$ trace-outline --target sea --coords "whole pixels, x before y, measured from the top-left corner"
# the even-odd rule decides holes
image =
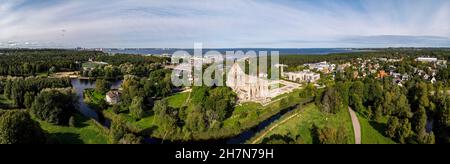
[[[338,53],[345,53],[358,52],[365,51],[360,49],[342,48],[223,48],[221,49],[202,49],[203,53],[210,51],[217,51],[224,55],[228,51],[241,51],[245,53],[249,51],[253,51],[257,52],[262,51],[266,51],[269,55],[273,51],[278,51],[280,55],[324,55]],[[128,48],[130,49],[124,48],[126,49],[103,49],[104,52],[114,54],[132,54],[155,55],[170,55],[177,51],[185,51],[190,54],[194,54],[194,49],[187,49],[165,48]]]

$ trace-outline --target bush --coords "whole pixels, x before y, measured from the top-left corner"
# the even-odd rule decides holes
[[[36,97],[34,102],[31,108],[31,113],[37,117],[38,119],[43,120],[50,123],[60,125],[68,125],[70,117],[77,112],[78,106],[78,100],[75,92],[70,89],[45,89]]]
[[[143,144],[144,142],[143,138],[130,133],[123,135],[123,138],[120,139],[118,143],[121,144]]]
[[[112,112],[116,114],[118,114],[122,111],[121,110],[120,106],[116,105],[113,105],[112,108]]]
[[[346,133],[348,131],[343,127],[345,126],[340,126],[337,128],[332,127],[328,125],[322,128],[321,128],[314,124],[312,129],[313,137],[313,142],[316,144],[344,144],[348,143],[348,137]]]
[[[144,101],[142,97],[134,97],[132,101],[132,103],[130,107],[129,108],[131,116],[135,119],[140,119],[144,117],[145,116],[144,107],[143,101]]]
[[[38,122],[34,121],[29,114],[23,111],[7,111],[0,116],[0,144],[43,144],[47,142],[47,138],[45,133],[40,126]]]
[[[339,112],[342,109],[343,101],[337,89],[329,87],[325,92],[322,97],[321,101],[319,105],[322,112],[331,113],[335,114]]]

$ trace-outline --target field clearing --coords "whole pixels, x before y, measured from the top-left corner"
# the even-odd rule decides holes
[[[290,136],[294,136],[300,138],[301,144],[313,144],[312,127],[315,124],[321,128],[327,125],[337,128],[338,126],[343,125],[346,131],[347,136],[348,140],[345,144],[354,144],[353,130],[351,121],[350,116],[346,110],[342,110],[336,114],[327,114],[320,111],[318,107],[315,104],[311,103],[304,106],[301,109],[283,116],[280,120],[273,123],[265,130],[254,138],[248,141],[249,143],[262,135],[262,134],[275,125],[281,120],[293,115],[297,114],[296,116],[281,124],[274,128],[263,137],[258,143],[260,144],[264,142],[264,139],[268,138],[274,135]]]
[[[362,144],[396,144],[394,141],[387,137],[382,134],[381,130],[383,130],[386,123],[386,121],[383,121],[383,123],[379,123],[374,121],[370,121],[358,114],[358,118],[361,126],[361,134]],[[376,129],[378,128],[379,130]]]
[[[48,132],[53,139],[62,144],[108,144],[108,138],[100,125],[97,125],[92,119],[88,119],[84,117],[80,116],[76,116],[75,119],[77,123],[76,127],[63,126],[55,125],[42,121],[38,120],[42,128]]]

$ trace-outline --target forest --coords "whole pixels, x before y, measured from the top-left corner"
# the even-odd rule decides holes
[[[43,129],[64,128],[81,129],[78,97],[72,87],[70,79],[47,76],[56,72],[79,71],[82,77],[91,77],[96,80],[96,87],[84,91],[84,97],[100,97],[99,101],[92,101],[101,113],[111,120],[111,125],[100,134],[110,143],[144,143],[144,137],[154,136],[170,140],[177,139],[190,140],[212,137],[216,133],[227,134],[223,128],[227,124],[227,130],[242,131],[241,126],[251,125],[262,116],[273,115],[287,105],[300,104],[300,100],[312,98],[321,112],[331,114],[341,113],[349,106],[385,135],[398,143],[413,144],[450,143],[450,96],[446,93],[450,86],[450,66],[437,68],[436,83],[432,83],[427,79],[419,78],[414,70],[421,69],[428,74],[432,73],[428,65],[413,61],[417,56],[431,56],[449,60],[450,51],[438,49],[427,50],[391,49],[345,54],[315,55],[293,55],[281,56],[281,62],[292,67],[300,66],[306,63],[329,61],[337,64],[350,62],[357,63],[357,58],[370,59],[383,57],[404,59],[400,62],[380,64],[380,70],[389,70],[391,66],[395,66],[395,71],[412,75],[403,85],[397,85],[392,77],[379,78],[374,75],[369,75],[362,78],[355,78],[355,72],[359,75],[364,74],[357,68],[350,67],[332,74],[333,78],[327,78],[326,88],[318,89],[311,84],[307,85],[297,93],[281,99],[277,109],[268,109],[250,104],[243,104],[248,110],[243,110],[237,100],[237,96],[229,87],[209,87],[177,88],[171,84],[171,70],[162,67],[170,59],[151,56],[117,54],[112,55],[94,51],[54,50],[1,50],[0,69],[0,143],[56,143],[60,141],[58,137]],[[315,143],[347,143],[348,137],[340,128],[312,126]],[[111,89],[111,82],[119,79],[123,80],[120,90],[121,94],[121,104],[107,104],[104,99],[105,94]],[[96,61],[109,63],[104,65],[96,65],[88,69],[83,68],[83,62]],[[92,123],[87,127],[100,131],[105,128]],[[275,136],[269,143],[280,143],[278,139],[285,136]],[[291,143],[301,143],[301,138],[289,138]],[[248,122],[247,118],[255,119]],[[146,127],[140,130],[136,127]]]
[[[21,76],[25,77],[30,76],[35,76],[42,73],[47,73],[71,71],[77,71],[81,69],[83,63],[92,60],[105,62],[113,66],[117,66],[128,63],[128,64],[141,65],[151,63],[157,63],[162,64],[169,59],[157,57],[137,55],[119,54],[112,55],[97,51],[83,51],[55,49],[43,49],[39,50],[29,49],[22,49],[16,50],[12,49],[4,50],[0,50],[1,57],[0,62],[0,76]],[[139,67],[133,69],[144,69]]]

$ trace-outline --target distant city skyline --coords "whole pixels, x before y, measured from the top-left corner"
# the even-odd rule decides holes
[[[77,47],[94,48],[193,48],[194,43],[203,43],[204,48],[374,48],[397,47],[450,47],[450,1],[446,0],[284,0],[273,1],[269,0],[155,0],[150,1],[132,0],[94,0],[90,1],[68,0],[2,0],[0,4],[0,48],[73,48]]]

